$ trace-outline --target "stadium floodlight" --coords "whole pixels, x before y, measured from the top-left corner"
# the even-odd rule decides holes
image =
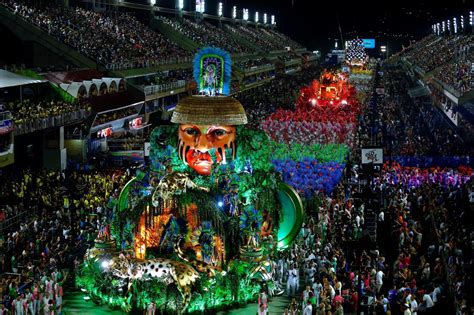
[[[470,26],[473,26],[474,24],[474,12],[472,11],[470,11],[469,18],[470,16],[469,20]]]
[[[445,33],[446,29],[445,21],[442,21],[442,32]]]
[[[196,0],[196,12],[203,14],[205,10],[205,1],[203,0]]]
[[[255,23],[258,23],[259,21],[259,13],[257,10],[255,13]]]
[[[462,14],[460,17],[460,28],[464,29],[464,17]]]
[[[243,11],[243,19],[246,21],[248,21],[249,17],[249,13],[248,9],[244,8]]]
[[[223,16],[223,4],[224,3],[220,2],[218,4],[218,16],[221,17]]]
[[[151,6],[155,6],[156,4],[156,0],[150,0],[150,4]]]
[[[271,25],[276,25],[275,15],[272,15],[271,18]]]
[[[178,8],[179,10],[183,10],[184,6],[184,0],[178,0]]]
[[[263,18],[263,23],[266,24],[267,24],[267,13],[264,13]]]
[[[451,32],[451,22],[452,21],[448,20],[446,22],[448,32]]]
[[[457,34],[458,29],[457,20],[455,16],[453,19],[453,23],[454,33]]]
[[[237,8],[238,7],[234,6],[233,7],[232,15],[233,19],[236,19],[237,17]]]

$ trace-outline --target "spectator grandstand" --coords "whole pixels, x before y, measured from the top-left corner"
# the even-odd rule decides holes
[[[227,34],[220,28],[216,27],[205,21],[196,22],[186,18],[168,18],[161,15],[158,19],[195,42],[200,46],[207,46],[209,45],[222,48],[233,54],[250,53],[255,51],[250,47],[243,45],[236,40],[234,36]]]
[[[461,57],[453,62],[445,64],[436,69],[434,75],[438,79],[450,86],[462,94],[469,92],[474,88],[474,85],[472,67],[474,60],[474,50],[467,56]]]
[[[165,63],[174,63],[190,60],[190,54],[162,35],[142,24],[129,13],[94,12],[80,8],[68,8],[56,6],[52,7],[43,7],[32,5],[22,1],[2,0],[1,4],[5,6],[15,14],[45,31],[60,41],[74,48],[84,55],[101,64],[106,65],[108,69],[137,68],[148,67]]]
[[[461,35],[441,37],[431,35],[426,37],[418,43],[412,46],[410,50],[406,52],[407,59],[415,65],[421,68],[425,72],[429,72],[442,65],[448,62],[466,50],[466,47],[471,47],[474,43],[474,37],[467,35]]]

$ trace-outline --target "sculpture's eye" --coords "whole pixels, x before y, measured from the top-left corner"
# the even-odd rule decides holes
[[[193,128],[187,128],[183,131],[188,135],[192,136],[196,136],[199,135],[199,131]]]
[[[226,135],[227,133],[227,131],[223,129],[217,129],[213,131],[212,134],[217,137],[221,137]]]

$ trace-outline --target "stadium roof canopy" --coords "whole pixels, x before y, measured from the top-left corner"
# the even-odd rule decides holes
[[[0,70],[0,89],[4,88],[33,84],[48,82],[45,80],[39,80],[20,75],[1,69]]]

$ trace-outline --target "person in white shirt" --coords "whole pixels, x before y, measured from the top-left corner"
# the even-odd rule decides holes
[[[297,289],[298,270],[296,269],[294,265],[293,265],[291,269],[288,271],[287,288],[287,293],[289,297],[294,295],[296,293]]]
[[[430,308],[434,306],[433,300],[432,300],[431,296],[427,293],[426,292],[423,296],[423,304],[424,304],[426,308]]]
[[[306,303],[306,306],[304,307],[303,314],[301,315],[312,315],[312,305],[310,300],[309,299]]]
[[[376,281],[377,293],[379,293],[383,284],[383,280],[384,274],[382,270],[378,270],[376,274]]]
[[[441,289],[438,285],[434,290],[432,294],[432,300],[435,305],[438,301],[438,298],[441,293]]]
[[[409,304],[404,304],[404,311],[403,315],[412,315],[412,312],[411,312]]]
[[[417,315],[418,301],[417,303],[416,299],[414,295],[411,295],[410,308],[412,315]]]
[[[321,291],[323,287],[315,277],[312,288],[314,295],[315,293],[316,307],[320,306],[319,305],[319,303],[320,291]]]
[[[50,292],[46,291],[43,298],[42,305],[43,309],[45,314],[47,314],[47,310],[49,313],[49,302],[51,298],[49,293]]]
[[[16,299],[12,301],[13,310],[13,314],[16,315],[23,315],[25,314],[23,305],[23,301],[20,296],[19,294]]]

